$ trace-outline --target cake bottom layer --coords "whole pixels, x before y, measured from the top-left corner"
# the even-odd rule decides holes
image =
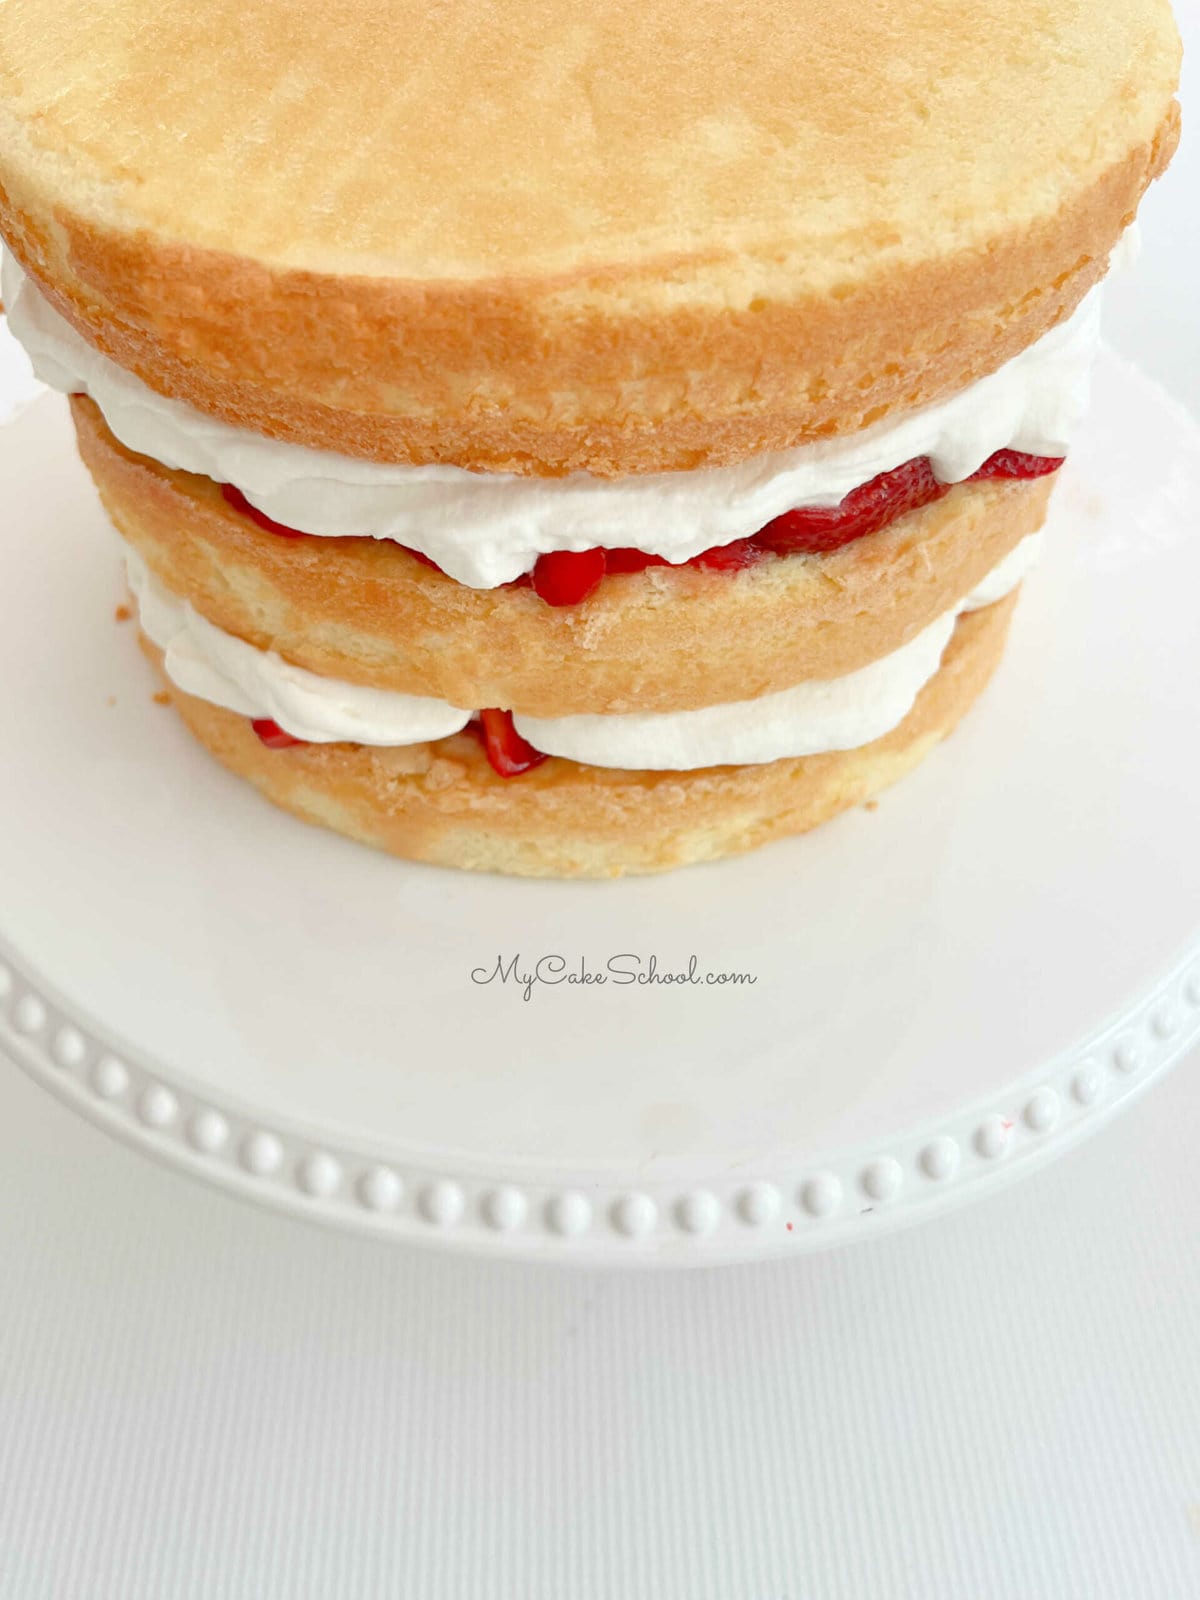
[[[551,758],[519,778],[502,779],[492,771],[479,741],[469,731],[428,744],[383,749],[341,743],[270,750],[260,742],[247,719],[187,695],[163,677],[169,697],[193,735],[227,768],[251,782],[265,797],[297,816],[399,857],[470,870],[543,877],[604,878],[659,871],[736,854],[809,829],[870,798],[911,770],[957,723],[984,689],[1002,656],[1016,594],[960,619],[938,671],[922,691],[905,720],[888,735],[860,748],[755,765],[712,767],[692,772],[621,771]],[[161,667],[161,653],[143,637],[143,649]]]

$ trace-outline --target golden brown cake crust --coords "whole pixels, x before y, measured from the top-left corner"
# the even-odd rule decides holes
[[[985,687],[1002,653],[1016,596],[960,619],[938,674],[925,686],[907,719],[892,733],[854,751],[673,774],[607,770],[553,758],[517,779],[501,780],[490,769],[478,741],[466,732],[433,744],[382,750],[350,745],[310,746],[274,751],[261,745],[248,720],[189,696],[168,684],[170,697],[190,730],[227,768],[251,782],[269,799],[300,817],[401,857],[447,866],[529,876],[604,878],[656,871],[730,855],[815,827],[841,811],[865,801],[909,771],[951,730]],[[143,638],[143,649],[161,666],[161,654]]]
[[[468,709],[497,706],[539,717],[627,711],[674,711],[757,697],[809,679],[839,677],[897,649],[969,593],[1026,536],[1040,527],[1054,480],[960,485],[942,500],[824,558],[770,558],[740,574],[664,568],[608,578],[582,606],[552,608],[527,589],[472,590],[421,564],[395,544],[368,539],[280,538],[229,507],[211,480],[165,469],[120,447],[90,399],[72,400],[80,449],[114,524],[163,582],[215,625],[325,677],[441,699]]]
[[[97,344],[156,388],[240,425],[354,455],[522,472],[649,472],[719,463],[845,431],[948,393],[994,369],[1074,309],[1175,145],[1179,45],[1166,0],[998,0],[983,9],[951,0],[814,0],[791,6],[601,0],[582,8],[529,0],[494,6],[419,0],[202,0],[6,0],[0,8],[0,230],[59,310]]]

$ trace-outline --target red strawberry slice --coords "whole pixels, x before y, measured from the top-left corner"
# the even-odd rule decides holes
[[[936,479],[928,457],[919,457],[878,476],[851,492],[836,507],[824,508],[809,507],[787,512],[770,522],[754,536],[755,543],[778,554],[799,553],[819,554],[830,552],[879,530],[906,513],[936,501],[950,491]]]
[[[480,712],[484,745],[488,761],[494,771],[503,779],[521,775],[544,761],[547,757],[521,737],[515,728],[511,711],[497,709],[485,709]]]
[[[304,533],[276,522],[252,505],[239,490],[229,484],[221,484],[220,488],[223,497],[229,505],[252,521],[256,526],[281,537],[297,539],[307,537]]]
[[[630,547],[620,547],[606,550],[606,570],[608,574],[639,573],[653,566],[665,566],[673,565],[660,555],[652,555]]]
[[[1047,458],[1009,449],[995,452],[966,482],[994,479],[1027,480],[1048,475],[1056,471],[1063,465],[1065,458]]]
[[[576,605],[587,599],[597,588],[606,573],[606,552],[598,548],[579,552],[561,551],[540,555],[533,570],[533,586],[538,595],[549,604],[556,606]]]
[[[689,560],[687,565],[703,570],[722,572],[740,571],[756,563],[766,552],[764,548],[758,545],[756,540],[747,538],[709,549],[700,553]]]
[[[251,725],[254,732],[262,743],[269,749],[278,750],[307,745],[308,741],[295,738],[287,733],[272,719],[253,719]]]

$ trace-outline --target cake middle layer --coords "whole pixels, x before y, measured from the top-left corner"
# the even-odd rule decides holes
[[[1015,589],[1037,556],[1038,535],[1022,541],[977,588],[896,651],[844,676],[806,681],[779,693],[682,712],[594,715],[542,718],[513,714],[516,732],[540,752],[599,767],[661,771],[773,762],[780,759],[855,748],[883,736],[903,721],[924,685],[934,676],[959,616],[994,604]],[[269,721],[298,741],[394,747],[444,738],[466,727],[475,709],[321,677],[218,628],[155,578],[138,553],[128,550],[127,569],[144,633],[161,650],[167,676],[189,695],[255,720]]]
[[[473,590],[426,566],[397,545],[370,539],[280,538],[233,509],[212,480],[164,467],[119,445],[90,399],[71,401],[80,450],[114,524],[168,589],[187,598],[213,625],[323,677],[472,708],[507,706],[531,717],[678,712],[780,692],[806,680],[844,677],[901,647],[959,602],[1043,521],[1054,478],[959,485],[938,501],[828,555],[771,557],[741,572],[660,567],[608,579],[581,607],[547,607],[528,589]]]

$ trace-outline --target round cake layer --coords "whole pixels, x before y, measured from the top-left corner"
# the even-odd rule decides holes
[[[846,676],[807,680],[777,693],[682,711],[537,717],[501,708],[476,708],[491,760],[503,777],[551,753],[589,765],[620,769],[685,770],[752,763],[854,748],[883,736],[901,723],[940,663],[960,615],[993,604],[1014,590],[1036,558],[1039,535],[1025,541],[972,593],[897,650]],[[253,720],[269,742],[353,743],[388,748],[446,738],[473,723],[473,712],[440,699],[357,685],[311,672],[214,626],[156,579],[137,552],[127,548],[127,574],[143,633],[164,652],[163,669],[181,690]]]
[[[771,557],[740,573],[661,568],[607,578],[593,597],[576,607],[550,608],[528,589],[470,590],[393,545],[375,540],[284,538],[260,528],[229,505],[212,481],[166,470],[116,444],[90,400],[72,401],[81,452],[115,525],[166,586],[219,628],[321,676],[475,708],[500,706],[538,717],[633,711],[669,712],[756,698],[807,680],[842,677],[897,650],[967,595],[1042,523],[1052,480],[960,485],[944,498],[830,555]]]
[[[266,749],[246,719],[185,694],[165,679],[170,698],[193,734],[229,769],[250,781],[269,799],[302,818],[404,858],[476,870],[536,876],[605,878],[660,870],[735,854],[812,827],[870,798],[912,768],[950,731],[984,688],[1000,658],[1015,601],[1014,596],[961,619],[939,668],[900,727],[873,743],[850,751],[776,761],[762,766],[724,767],[685,773],[654,773],[599,769],[552,757],[520,778],[502,779],[492,771],[477,740],[466,732],[430,744],[388,749],[326,744],[278,750]],[[151,658],[162,661],[153,644],[142,642]]]
[[[963,387],[1025,347],[1077,305],[1177,140],[1178,41],[1167,0],[999,0],[984,10],[942,0],[856,0],[777,7],[605,0],[570,10],[533,0],[487,9],[458,0],[362,0],[352,8],[309,0],[205,0],[201,7],[143,0],[8,0],[0,10],[0,231],[58,308],[98,345],[156,389],[263,433],[379,460],[450,463],[512,472],[626,474],[728,462],[863,426]]]

